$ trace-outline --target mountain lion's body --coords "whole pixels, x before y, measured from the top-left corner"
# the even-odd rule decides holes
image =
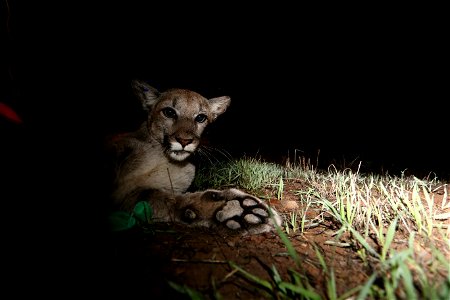
[[[137,131],[115,137],[109,145],[114,155],[114,166],[115,174],[112,197],[115,208],[130,211],[138,201],[144,200],[149,202],[154,212],[154,221],[179,222],[192,226],[221,227],[253,233],[265,232],[273,229],[273,220],[280,225],[281,219],[278,214],[257,198],[235,189],[220,190],[209,190],[192,193],[186,193],[195,176],[195,167],[190,160],[191,156],[198,148],[201,136],[205,128],[227,109],[231,100],[228,96],[207,99],[195,92],[183,89],[171,89],[161,93],[144,82],[133,81],[133,91],[141,101],[144,109],[148,111],[148,118]],[[273,218],[268,215],[273,211]]]

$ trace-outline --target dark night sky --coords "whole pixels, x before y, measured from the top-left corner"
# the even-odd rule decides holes
[[[71,144],[81,136],[94,140],[105,133],[125,128],[136,121],[138,105],[129,92],[130,79],[136,78],[145,79],[161,90],[172,87],[190,88],[208,97],[227,95],[232,96],[232,107],[210,129],[210,139],[217,144],[219,135],[228,150],[238,153],[268,153],[276,158],[298,149],[314,159],[319,148],[324,165],[331,160],[362,160],[400,169],[413,168],[429,171],[436,170],[447,172],[449,161],[446,151],[448,124],[444,103],[448,96],[448,84],[445,78],[448,48],[439,32],[440,19],[390,14],[373,16],[353,14],[321,18],[298,16],[288,13],[289,8],[262,11],[215,9],[209,14],[160,9],[157,16],[155,7],[109,6],[55,5],[48,7],[15,4],[10,7],[10,33],[6,35],[10,46],[5,58],[13,76],[5,75],[5,81],[13,87],[6,93],[16,102],[16,106],[36,131],[52,132],[57,121],[70,126]]]

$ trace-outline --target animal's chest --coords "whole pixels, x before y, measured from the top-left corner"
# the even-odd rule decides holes
[[[191,164],[186,164],[181,166],[168,163],[164,163],[159,165],[152,171],[151,185],[155,185],[154,188],[172,191],[180,193],[184,192],[188,189],[192,182],[194,178],[195,174],[195,167]]]
[[[172,163],[163,155],[156,155],[148,152],[147,155],[142,156],[132,178],[140,182],[139,186],[161,190],[165,190],[170,192],[183,193],[190,187],[195,175],[195,168],[193,164],[187,162],[181,163]]]

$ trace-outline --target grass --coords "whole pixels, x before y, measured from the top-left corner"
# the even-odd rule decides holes
[[[209,188],[224,188],[232,186],[236,186],[253,193],[257,193],[261,191],[263,187],[270,186],[278,186],[283,175],[284,170],[278,164],[262,162],[254,158],[243,158],[238,160],[218,161],[209,165],[204,165],[197,171],[193,185],[197,190],[201,190]]]
[[[290,181],[300,181],[305,188],[288,191],[298,197],[300,210],[283,214],[285,222],[282,228],[277,228],[278,232],[295,264],[288,279],[283,279],[273,265],[270,281],[259,278],[230,261],[232,268],[264,291],[268,299],[359,299],[450,299],[450,268],[449,264],[450,242],[450,229],[447,222],[450,217],[450,200],[446,189],[447,183],[434,179],[420,179],[413,176],[397,176],[359,173],[359,169],[353,171],[348,169],[340,170],[332,166],[326,171],[318,171],[302,159],[303,164],[293,165],[288,163],[284,166],[246,157],[241,159],[218,162],[198,170],[194,185],[195,189],[237,187],[259,196],[263,199],[276,199],[281,202]],[[328,265],[326,260],[317,247],[315,253],[326,280],[326,291],[320,291],[308,282],[301,265],[297,251],[291,244],[291,236],[304,233],[315,226],[327,226],[333,231],[332,238],[325,243],[337,247],[346,247],[352,249],[369,272],[366,281],[355,287],[338,294],[336,283],[336,269]],[[445,191],[440,201],[436,200],[434,192],[441,188]],[[311,219],[308,215],[315,215]]]

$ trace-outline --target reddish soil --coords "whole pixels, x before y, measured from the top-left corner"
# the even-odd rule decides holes
[[[246,279],[229,265],[230,260],[253,275],[271,282],[271,269],[273,265],[284,281],[290,282],[289,271],[294,270],[305,276],[310,284],[325,300],[327,275],[323,270],[316,254],[316,246],[325,259],[327,266],[335,272],[336,286],[338,295],[364,283],[373,272],[374,263],[364,264],[356,251],[361,247],[349,236],[340,237],[340,242],[350,243],[348,247],[339,247],[325,243],[335,238],[331,236],[339,227],[331,218],[315,228],[308,228],[303,234],[299,231],[292,233],[289,237],[302,262],[300,268],[296,266],[281,238],[275,233],[241,237],[233,234],[224,234],[201,229],[193,229],[171,224],[159,224],[146,232],[136,231],[119,234],[114,237],[112,263],[120,274],[125,274],[126,280],[121,276],[120,283],[130,295],[135,292],[144,294],[153,299],[188,299],[188,297],[176,291],[169,285],[169,281],[192,288],[200,293],[207,299],[217,299],[214,295],[218,293],[225,299],[269,299],[277,297],[267,291],[256,288],[255,284]],[[287,217],[289,213],[289,204],[299,205],[298,209],[302,209],[300,200],[292,191],[301,189],[304,184],[300,182],[287,182],[282,200],[271,200],[271,204]],[[399,230],[391,247],[401,249],[407,245],[408,234]],[[442,189],[435,192],[435,202],[440,204],[443,193]],[[444,254],[449,255],[449,246],[441,245]],[[421,257],[429,254],[424,246],[420,255]],[[448,218],[444,223],[449,226]],[[376,247],[375,241],[372,246]]]

